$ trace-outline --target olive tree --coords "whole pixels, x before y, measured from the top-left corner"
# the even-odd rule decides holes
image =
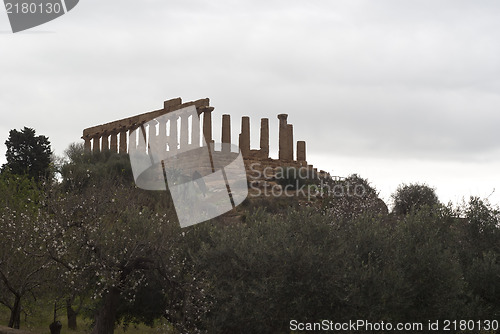
[[[440,203],[434,189],[425,184],[415,183],[410,184],[401,184],[391,196],[393,200],[393,213],[400,215],[404,215],[409,213],[413,210],[418,210],[425,206],[432,206],[439,205]]]

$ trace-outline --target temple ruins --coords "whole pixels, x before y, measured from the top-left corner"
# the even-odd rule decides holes
[[[212,150],[231,150],[232,139],[231,134],[231,115],[222,115],[221,145],[214,145],[212,130],[212,114],[214,107],[210,106],[209,98],[183,103],[180,97],[163,102],[163,108],[142,114],[87,128],[83,130],[84,147],[87,152],[93,152],[110,151],[116,153],[127,153],[132,149],[145,151],[148,147],[139,147],[140,143],[129,138],[134,131],[146,123],[161,116],[172,113],[172,117],[162,117],[164,124],[158,124],[157,127],[147,126],[147,137],[149,141],[162,139],[166,142],[165,149],[174,155],[177,150],[182,151],[200,148],[206,142],[201,140],[201,132],[204,136],[207,144],[211,146]],[[288,114],[278,114],[279,124],[279,146],[278,159],[272,159],[269,155],[269,118],[260,119],[260,149],[252,149],[250,138],[250,117],[243,116],[241,122],[241,129],[238,139],[238,145],[243,157],[249,180],[253,171],[287,166],[301,168],[306,168],[316,171],[312,165],[308,165],[306,159],[306,141],[298,141],[294,144],[293,125],[287,122]],[[190,106],[195,106],[198,117],[191,117],[187,115],[179,117],[172,112]]]

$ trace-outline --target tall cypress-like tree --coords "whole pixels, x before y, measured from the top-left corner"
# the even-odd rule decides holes
[[[2,166],[2,169],[9,168],[12,173],[20,175],[27,175],[33,178],[38,182],[42,178],[47,176],[51,160],[51,156],[52,152],[50,143],[48,137],[41,135],[36,136],[35,130],[31,128],[25,127],[20,131],[14,129],[9,132],[9,138],[5,143],[7,147],[6,157],[7,163]]]

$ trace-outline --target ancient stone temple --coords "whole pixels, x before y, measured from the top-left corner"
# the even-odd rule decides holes
[[[172,117],[161,117],[165,122],[156,126],[148,126],[144,136],[149,141],[162,140],[166,141],[165,150],[173,154],[177,151],[184,151],[198,148],[204,145],[211,145],[211,150],[231,150],[231,144],[238,144],[249,176],[255,171],[286,166],[305,168],[313,170],[312,165],[307,165],[306,156],[306,143],[302,141],[294,142],[293,125],[287,123],[288,114],[281,114],[277,116],[279,120],[279,146],[278,159],[269,158],[269,118],[260,119],[260,149],[252,149],[250,138],[250,117],[244,116],[241,121],[241,129],[237,143],[233,142],[231,136],[231,115],[222,115],[222,133],[220,145],[215,144],[212,133],[212,113],[215,109],[209,105],[209,98],[183,103],[180,97],[163,102],[163,108],[123,119],[84,129],[82,138],[85,142],[85,150],[89,152],[111,151],[117,153],[127,153],[131,150],[147,150],[148,143],[144,147],[140,147],[142,141],[136,141],[132,135],[146,123],[170,113]],[[195,106],[198,117],[178,116],[173,112],[191,106]],[[201,140],[201,132],[206,140]]]

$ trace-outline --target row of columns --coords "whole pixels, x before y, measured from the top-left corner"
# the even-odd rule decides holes
[[[293,140],[293,125],[287,123],[288,114],[278,114],[279,124],[279,160],[294,161]],[[239,137],[239,146],[243,156],[247,156],[250,152],[250,120],[248,116],[242,117],[241,130]],[[269,156],[269,121],[266,117],[261,119],[260,136],[260,157],[267,159]],[[306,161],[306,148],[305,141],[297,141],[297,161]],[[223,115],[223,144],[225,131],[229,133],[230,131],[230,127],[229,115]],[[224,117],[228,120],[224,123]]]
[[[116,153],[127,153],[127,130],[122,131],[110,133],[111,134],[104,134],[90,138],[84,138],[84,147],[85,151],[90,152],[96,153],[102,151],[110,151]],[[118,143],[118,138],[119,140],[119,146]]]
[[[165,121],[159,124],[159,134],[156,133],[156,126],[150,125],[147,129],[150,141],[166,139],[166,148],[170,151],[175,151],[180,147],[184,149],[190,147],[200,147],[200,122],[199,115],[192,115],[191,128],[191,144],[189,144],[189,118],[190,114],[181,114],[181,117],[173,116],[168,119],[169,127],[169,134],[167,137],[167,122]],[[134,140],[127,140],[128,135],[141,126],[135,126],[110,133],[104,133],[91,137],[84,138],[84,147],[86,151],[96,153],[102,151],[110,151],[116,153],[127,153],[130,146],[135,144]],[[205,110],[203,113],[203,133],[207,143],[213,143],[212,136],[212,129],[211,110]],[[180,141],[178,134],[178,123],[180,120]],[[119,146],[118,143],[118,134],[119,136]]]
[[[183,114],[179,117],[176,116],[169,119],[169,135],[167,136],[167,124],[165,120],[159,126],[159,133],[156,135],[156,126],[149,126],[149,140],[160,140],[166,137],[166,143],[169,151],[176,151],[179,146],[184,150],[189,147],[200,147],[200,120],[199,115],[193,115],[191,126],[191,143],[189,143],[189,114]],[[135,141],[129,140],[127,145],[128,131],[132,132],[139,127],[136,127],[99,135],[92,138],[84,138],[85,142],[85,150],[89,152],[110,151],[116,153],[126,153],[130,145],[135,145]],[[287,123],[287,114],[278,114],[279,124],[279,160],[294,161],[294,156],[293,125]],[[239,147],[244,157],[248,156],[250,152],[250,117],[244,116],[241,123],[241,132],[239,135]],[[260,126],[260,157],[267,159],[269,156],[269,118],[262,118]],[[230,151],[231,143],[231,124],[230,115],[222,115],[222,151]],[[212,133],[212,112],[209,108],[208,110],[203,111],[203,134],[208,144],[213,144]],[[297,161],[306,161],[306,145],[304,141],[297,141]],[[180,118],[180,140],[178,140],[178,122]]]

